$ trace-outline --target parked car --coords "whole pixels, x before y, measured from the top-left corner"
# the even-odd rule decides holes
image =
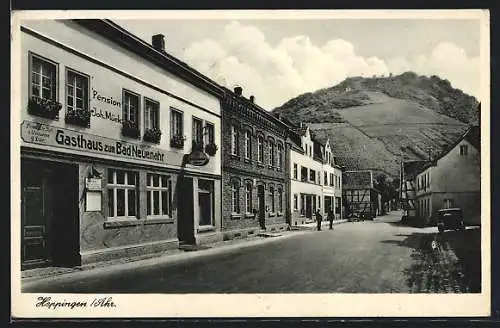
[[[463,213],[462,209],[458,208],[451,208],[447,209],[442,209],[437,211],[436,216],[436,223],[439,233],[443,232],[446,230],[465,230],[465,223],[463,217]]]

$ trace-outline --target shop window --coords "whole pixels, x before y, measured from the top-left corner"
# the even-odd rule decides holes
[[[236,181],[231,184],[231,203],[232,213],[236,214],[240,213],[239,194],[239,185]]]
[[[167,216],[171,217],[172,213],[172,183],[170,177],[165,175],[153,174],[147,174],[147,213],[148,217],[153,216]]]
[[[66,84],[66,117],[65,119],[66,123],[87,127],[90,125],[90,114],[88,102],[88,97],[89,80],[88,76],[76,72],[68,69],[67,71]]]
[[[206,180],[200,179],[198,182],[198,191],[199,213],[199,226],[214,226],[214,182],[210,180]]]
[[[258,136],[257,140],[258,152],[258,162],[262,163],[264,159],[264,140],[262,136]]]
[[[251,154],[252,150],[251,143],[251,132],[247,130],[246,132],[245,130],[245,158],[247,159],[251,159]]]
[[[249,182],[247,182],[245,186],[245,197],[246,213],[252,213],[252,184]]]
[[[108,172],[108,218],[136,218],[137,214],[137,172],[109,169]]]

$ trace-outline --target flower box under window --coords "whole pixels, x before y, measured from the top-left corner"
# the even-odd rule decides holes
[[[66,113],[65,120],[66,123],[83,127],[90,127],[90,111],[83,109],[68,109]]]
[[[185,146],[184,145],[185,137],[181,135],[176,135],[172,137],[170,141],[170,146],[174,148],[181,149]]]
[[[31,96],[28,103],[28,113],[32,115],[38,116],[50,119],[58,119],[59,112],[62,108],[62,104],[58,102],[49,99],[43,98],[36,96]]]
[[[208,143],[205,147],[205,152],[210,156],[214,156],[216,153],[218,149],[218,146],[214,143]]]
[[[195,150],[198,151],[203,151],[204,147],[202,142],[198,142],[194,141],[192,143],[192,150],[195,151]]]
[[[144,141],[145,141],[158,144],[160,143],[162,133],[160,129],[156,128],[152,128],[150,129],[146,129],[143,137]]]
[[[126,137],[138,139],[140,136],[140,132],[137,123],[130,121],[124,121],[122,125],[122,135]]]

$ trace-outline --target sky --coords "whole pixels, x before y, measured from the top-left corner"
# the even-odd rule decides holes
[[[450,81],[452,86],[479,98],[480,82],[480,22],[476,19],[272,19],[259,20],[255,19],[206,19],[182,19],[143,20],[113,20],[118,24],[150,44],[152,35],[160,33],[165,35],[166,51],[195,68],[217,82],[231,89],[238,85],[242,87],[244,96],[254,95],[257,103],[264,108],[270,110],[301,94],[338,84],[348,77],[399,74],[409,70],[421,75],[437,75]]]

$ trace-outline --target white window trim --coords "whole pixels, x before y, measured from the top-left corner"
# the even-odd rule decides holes
[[[43,82],[41,78],[40,83],[40,91],[42,95],[34,95],[32,92],[33,86],[32,82],[33,66],[33,58],[37,58],[37,59],[52,65],[55,67],[54,80],[54,95],[53,99],[48,100],[54,101],[58,101],[59,97],[59,64],[55,62],[32,52],[29,52],[29,93],[30,97],[34,96],[42,98],[43,93],[42,89]]]
[[[164,191],[166,191],[168,195],[171,207],[173,206],[172,191],[169,191],[169,183],[171,186],[172,182],[171,177],[167,175],[151,173],[147,173],[146,176],[147,181],[146,182],[146,192],[148,193],[151,191],[159,191],[159,213],[161,213],[163,208],[163,204],[161,194]],[[146,205],[146,218],[148,219],[171,218],[171,215],[167,214],[147,214],[147,203]],[[148,176],[152,179],[154,175],[158,175],[160,180],[159,181],[160,186],[155,186],[149,185],[150,181],[148,178]],[[166,176],[167,180],[167,186],[162,188],[161,183],[161,178]],[[153,211],[154,198],[150,196],[150,207]],[[172,208],[168,208],[168,212],[172,212]]]
[[[85,79],[86,83],[85,93],[83,94],[82,103],[84,107],[80,109],[88,111],[90,108],[89,100],[90,88],[90,78],[88,75],[67,67],[66,70],[66,80],[65,84],[66,102],[66,110],[70,109],[69,108],[68,102],[69,92],[68,94],[69,73],[74,74]],[[73,103],[72,110],[77,110],[76,103],[76,85],[70,85],[75,89],[72,95],[73,99]],[[56,71],[57,73],[57,68]]]
[[[110,169],[113,173],[113,183],[107,183],[107,189],[113,189],[113,215],[109,215],[112,213],[108,213],[107,221],[121,221],[134,220],[138,219],[139,207],[137,203],[137,197],[139,196],[138,189],[138,185],[128,185],[128,173],[133,173],[136,177],[136,183],[137,181],[138,172],[134,171],[129,171],[121,170],[121,171],[125,172],[124,180],[124,184],[117,184],[117,172],[121,169]],[[135,205],[136,212],[135,216],[126,215],[122,216],[114,216],[115,212],[117,215],[117,189],[122,189],[127,191],[124,194],[124,206],[125,214],[128,214],[128,190],[135,190],[136,194],[136,207]]]
[[[151,129],[155,128],[160,129],[160,102],[147,97],[144,97],[143,101],[144,107],[144,129]],[[148,108],[147,103],[152,103],[155,107],[154,108],[156,112],[156,123],[154,126],[148,127],[147,124],[149,120],[150,122],[150,111],[148,114]]]

